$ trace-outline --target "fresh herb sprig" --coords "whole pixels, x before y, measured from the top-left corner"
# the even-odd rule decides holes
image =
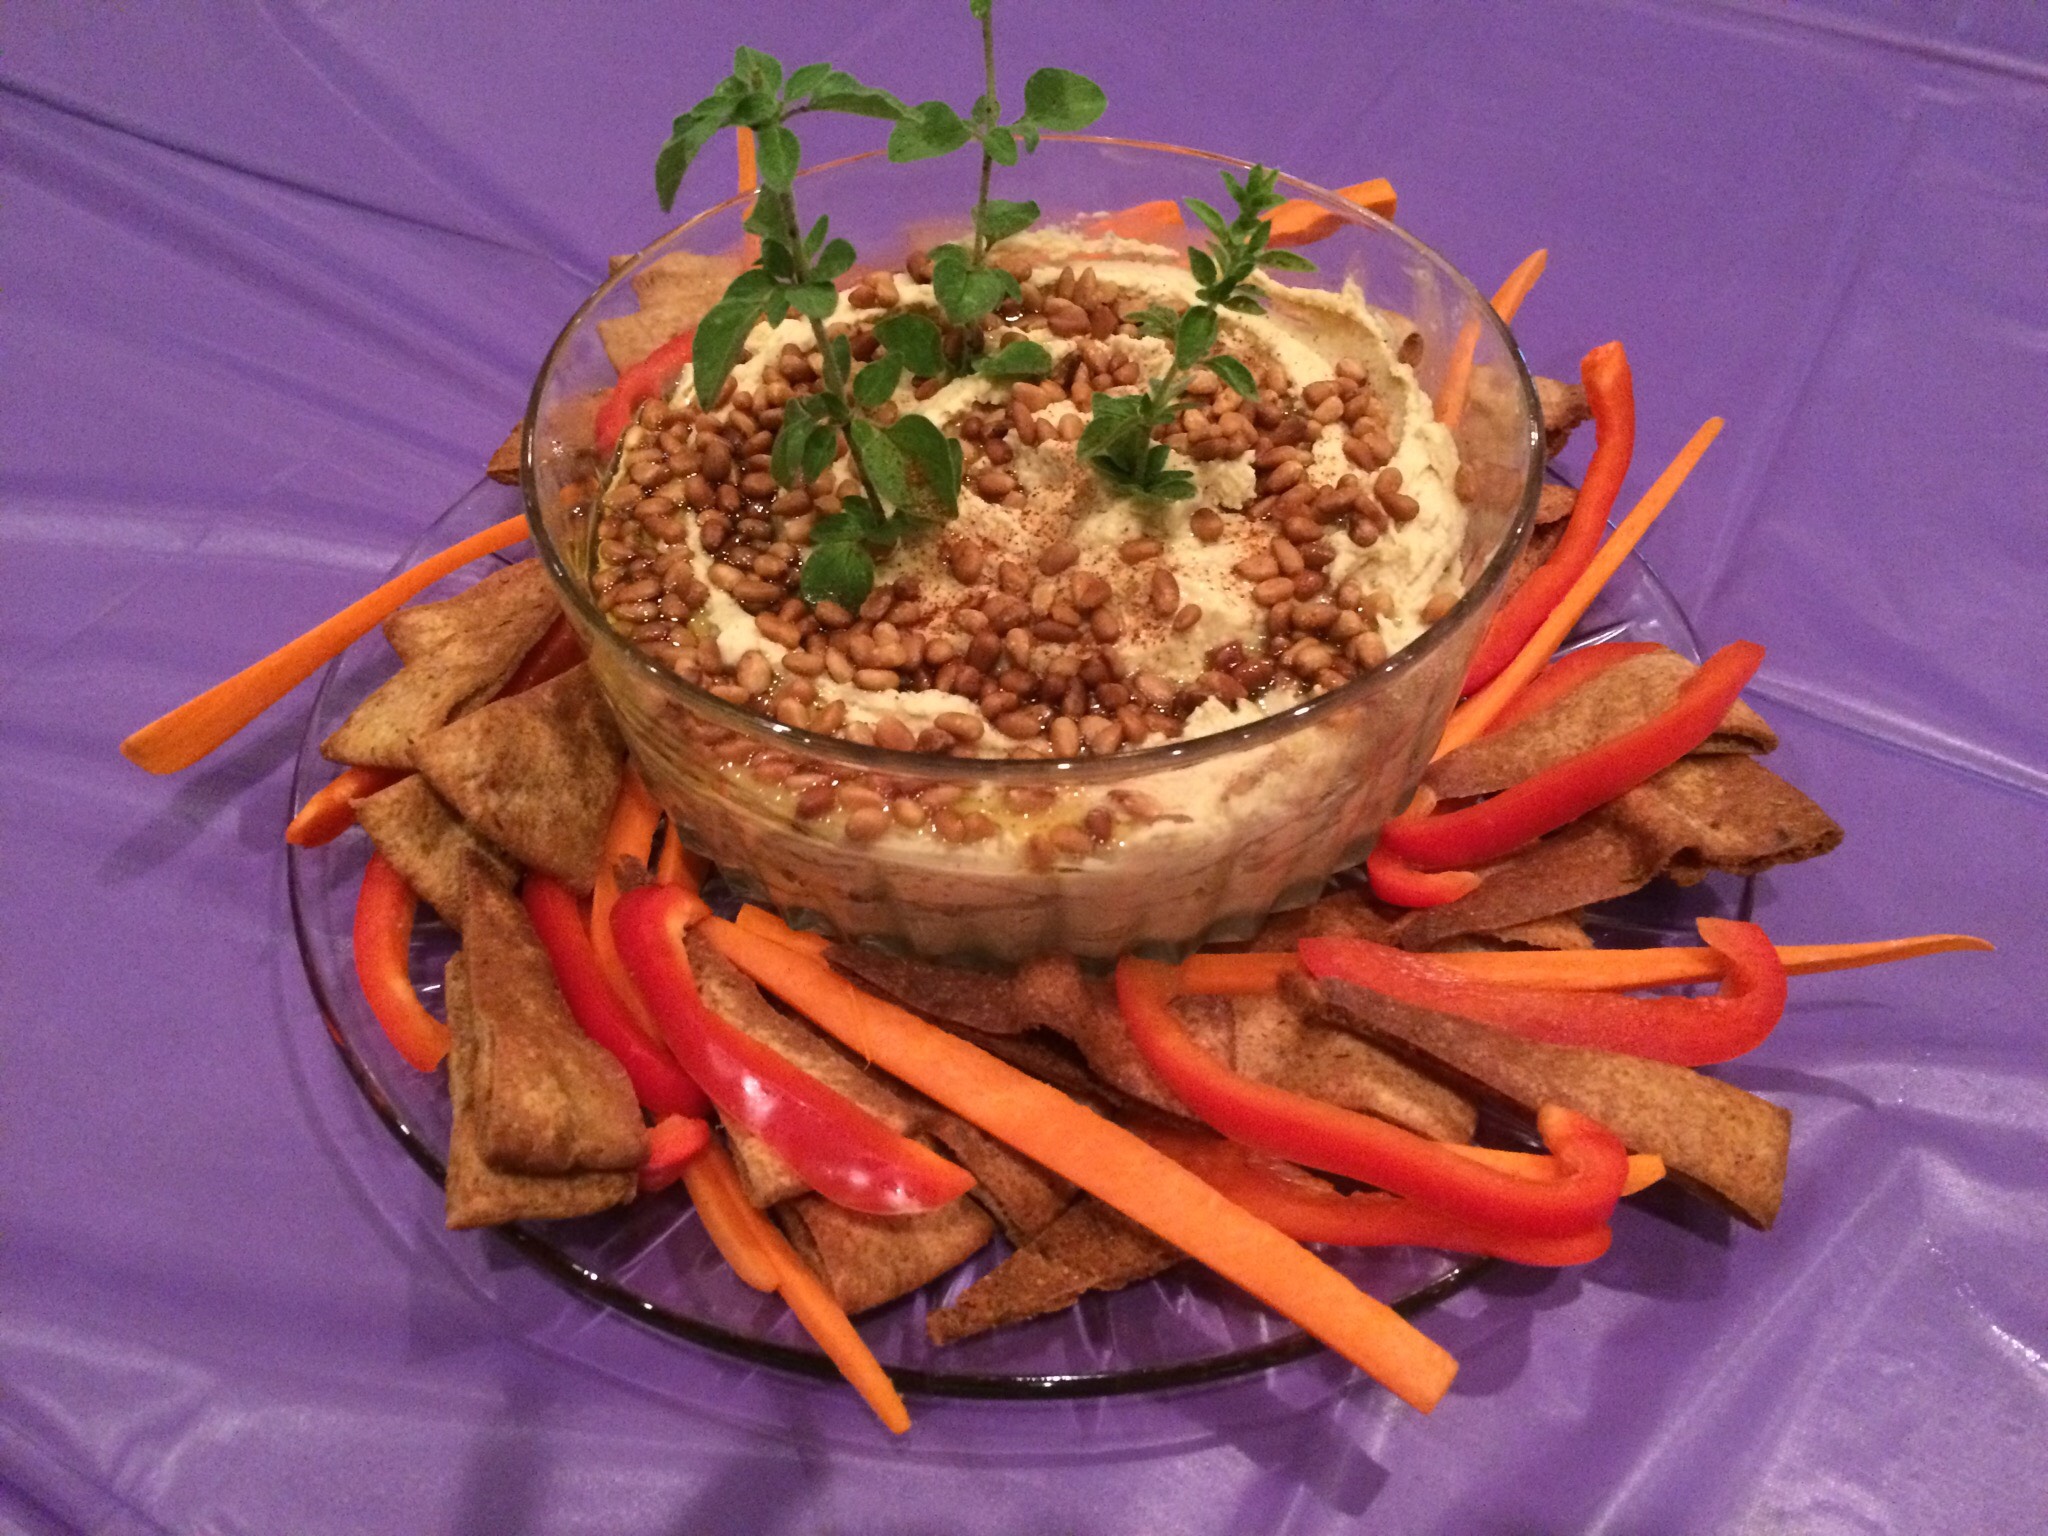
[[[1157,304],[1130,316],[1143,332],[1172,343],[1171,367],[1136,395],[1097,395],[1092,416],[1076,450],[1106,483],[1121,491],[1160,501],[1187,499],[1196,493],[1191,473],[1168,467],[1169,450],[1154,434],[1191,403],[1185,388],[1195,369],[1205,367],[1248,401],[1256,397],[1257,385],[1246,365],[1215,347],[1222,312],[1262,314],[1265,305],[1249,282],[1257,270],[1313,271],[1315,265],[1296,253],[1269,248],[1271,228],[1266,215],[1283,201],[1276,190],[1277,172],[1254,165],[1241,183],[1227,171],[1222,175],[1236,208],[1236,217],[1227,222],[1215,207],[1197,198],[1184,199],[1187,209],[1211,233],[1207,248],[1188,247],[1188,264],[1197,284],[1196,302],[1182,313]]]
[[[931,250],[934,293],[944,314],[957,326],[970,326],[1022,295],[1014,276],[987,263],[991,246],[1030,227],[1042,214],[1037,202],[990,198],[994,165],[1014,166],[1022,153],[1035,153],[1044,131],[1078,131],[1092,125],[1105,109],[1106,97],[1099,84],[1076,72],[1050,67],[1036,70],[1026,82],[1024,112],[1005,125],[997,94],[994,57],[993,0],[970,0],[970,10],[981,26],[985,88],[964,117],[943,101],[927,100],[908,110],[891,133],[887,152],[892,161],[903,163],[945,156],[973,141],[981,150],[977,197],[972,211],[970,244],[945,244]],[[1015,341],[973,365],[983,375],[1001,378],[1037,378],[1050,370],[1051,356],[1036,342]]]

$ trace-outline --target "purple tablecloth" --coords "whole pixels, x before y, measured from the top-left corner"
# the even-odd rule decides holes
[[[1390,1530],[2038,1529],[2048,1477],[2048,1087],[2038,935],[2048,843],[2048,518],[2048,12],[1979,0],[1903,5],[1360,7],[1015,6],[1004,78],[1056,60],[1108,83],[1106,130],[1231,150],[1333,185],[1385,173],[1400,187],[1402,223],[1487,283],[1540,244],[1551,264],[1518,329],[1538,370],[1568,373],[1587,346],[1619,335],[1636,361],[1643,460],[1654,468],[1710,413],[1729,428],[1647,548],[1711,644],[1750,635],[1771,648],[1756,694],[1785,737],[1779,762],[1848,828],[1840,853],[1762,881],[1762,918],[1787,942],[1955,928],[1991,936],[2002,952],[1801,981],[1780,1034],[1729,1076],[1792,1107],[1797,1128],[1785,1219],[1766,1236],[1661,1206],[1620,1215],[1613,1254],[1579,1273],[1499,1273],[1422,1320],[1464,1363],[1451,1397],[1425,1420],[1324,1359],[1222,1387],[1142,1399],[1030,1406],[914,1401],[915,1433],[892,1443],[848,1394],[740,1367],[586,1305],[490,1239],[439,1230],[436,1193],[362,1103],[325,1040],[288,934],[279,833],[306,693],[183,778],[153,780],[118,758],[119,737],[362,591],[470,482],[518,412],[542,350],[605,263],[663,229],[648,172],[669,117],[704,91],[737,41],[833,60],[908,95],[971,93],[977,50],[963,8],[296,3],[146,7],[17,0],[0,19],[0,715],[5,1033],[0,1062],[0,1526],[27,1531],[1324,1531],[1370,1520]],[[853,124],[812,147],[873,141]]]

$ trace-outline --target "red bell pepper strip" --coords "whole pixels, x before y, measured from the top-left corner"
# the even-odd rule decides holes
[[[377,792],[406,776],[406,772],[359,766],[346,769],[312,795],[288,825],[285,835],[287,843],[300,847],[324,846],[354,824],[353,801]]]
[[[1366,870],[1374,896],[1390,905],[1411,908],[1425,908],[1449,903],[1470,894],[1482,883],[1481,875],[1467,870],[1425,871],[1418,869],[1386,845],[1384,828],[1381,839],[1367,856]]]
[[[1759,665],[1764,649],[1752,642],[1736,641],[1716,652],[1685,682],[1672,704],[1645,723],[1596,745],[1471,807],[1423,819],[1398,818],[1382,827],[1381,844],[1422,871],[1462,868],[1495,860],[1614,799],[1680,759],[1710,737]]]
[[[1145,1127],[1138,1132],[1146,1141],[1200,1177],[1228,1199],[1298,1241],[1350,1247],[1413,1246],[1496,1257],[1523,1264],[1551,1267],[1586,1263],[1603,1256],[1611,1242],[1611,1228],[1602,1224],[1565,1238],[1536,1238],[1494,1230],[1450,1218],[1433,1209],[1383,1193],[1344,1194],[1286,1164],[1277,1164],[1227,1139],[1165,1126]]]
[[[521,896],[570,1011],[586,1035],[617,1058],[629,1077],[640,1103],[658,1119],[670,1116],[701,1116],[709,1112],[710,1102],[664,1046],[649,1038],[639,1027],[601,969],[575,895],[555,879],[530,871],[522,883]]]
[[[1493,734],[1543,710],[1607,670],[1627,660],[1665,649],[1655,642],[1609,642],[1585,646],[1557,658],[1510,700],[1481,734]]]
[[[659,1118],[649,1130],[649,1157],[639,1170],[638,1181],[641,1192],[658,1192],[681,1180],[689,1164],[710,1144],[711,1130],[707,1121],[692,1115],[671,1114]]]
[[[582,642],[565,616],[558,616],[523,658],[500,692],[500,697],[510,697],[549,681],[581,663],[586,658]]]
[[[1776,948],[1756,924],[1702,917],[1697,924],[1702,940],[1724,958],[1727,969],[1715,996],[1644,998],[1487,982],[1438,960],[1357,939],[1331,938],[1304,939],[1298,949],[1302,965],[1314,977],[1343,980],[1408,1004],[1479,1021],[1526,1038],[1623,1053],[1693,1068],[1736,1058],[1759,1046],[1781,1019],[1787,998],[1787,971]]]
[[[975,1181],[966,1170],[891,1129],[875,1116],[707,1009],[696,989],[681,937],[702,906],[677,887],[649,885],[621,895],[611,917],[620,956],[681,1066],[705,1089],[723,1117],[758,1134],[809,1186],[836,1204],[875,1215],[907,1215],[933,1210],[966,1193]]]
[[[601,454],[610,455],[643,401],[667,393],[691,359],[694,327],[657,347],[648,357],[622,371],[618,384],[609,392],[597,410],[592,427],[595,445]]]
[[[409,975],[409,951],[418,898],[381,854],[373,852],[367,864],[354,916],[353,943],[356,968],[368,1005],[394,1047],[408,1063],[420,1071],[431,1071],[443,1060],[451,1043],[447,1024],[429,1014],[420,1002]]]
[[[1126,956],[1117,966],[1116,985],[1122,1018],[1139,1053],[1176,1095],[1211,1128],[1256,1150],[1348,1177],[1431,1206],[1449,1217],[1525,1236],[1568,1237],[1607,1221],[1628,1175],[1627,1153],[1619,1140],[1596,1122],[1558,1105],[1542,1106],[1537,1125],[1564,1175],[1554,1179],[1523,1178],[1464,1158],[1442,1145],[1380,1120],[1242,1077],[1200,1047],[1169,1006],[1177,985],[1175,968]]]
[[[1475,693],[1509,664],[1592,561],[1630,465],[1636,434],[1631,370],[1620,342],[1611,342],[1595,349],[1582,360],[1581,373],[1597,441],[1560,541],[1547,560],[1503,604],[1493,618],[1468,669],[1461,693]]]

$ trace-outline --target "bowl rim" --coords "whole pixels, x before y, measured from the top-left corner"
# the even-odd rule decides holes
[[[624,664],[691,711],[756,740],[760,746],[838,765],[850,772],[945,781],[952,778],[1049,787],[1125,781],[1187,766],[1284,739],[1331,712],[1386,688],[1429,657],[1504,581],[1532,529],[1546,465],[1539,404],[1529,369],[1511,330],[1472,281],[1441,253],[1399,226],[1316,184],[1276,171],[1277,185],[1352,224],[1379,228],[1439,269],[1468,300],[1512,361],[1526,419],[1529,466],[1519,506],[1491,559],[1450,611],[1383,663],[1283,711],[1191,739],[1169,741],[1104,758],[1051,759],[959,758],[869,746],[776,721],[726,702],[639,653],[619,637],[560,553],[542,515],[535,473],[535,435],[543,393],[564,350],[591,320],[595,308],[679,236],[754,199],[751,188],[713,203],[645,245],[582,301],[551,344],[532,385],[521,427],[520,490],[532,542],[561,599],[577,611],[586,629],[602,637],[614,662]],[[1041,142],[1142,150],[1201,161],[1243,173],[1258,163],[1178,144],[1101,135],[1047,133]],[[800,180],[887,157],[881,148],[834,159],[799,171]]]

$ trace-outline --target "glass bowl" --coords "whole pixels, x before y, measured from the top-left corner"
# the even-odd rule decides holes
[[[782,724],[722,701],[639,653],[604,620],[590,593],[597,491],[608,469],[592,446],[594,403],[617,379],[599,327],[635,312],[634,280],[671,252],[709,257],[739,249],[749,195],[713,205],[644,251],[579,308],[551,350],[531,396],[523,436],[522,486],[536,543],[653,793],[679,822],[685,841],[722,868],[740,892],[803,925],[931,955],[1009,960],[1055,951],[1103,959],[1137,948],[1172,951],[1247,936],[1270,911],[1310,901],[1333,871],[1357,863],[1418,780],[1532,517],[1544,463],[1534,391],[1512,339],[1482,296],[1444,259],[1392,225],[1321,189],[1282,176],[1281,191],[1327,212],[1336,230],[1313,247],[1318,289],[1356,283],[1367,301],[1421,336],[1420,382],[1433,393],[1461,349],[1471,354],[1469,403],[1453,432],[1466,480],[1466,534],[1456,564],[1465,592],[1452,610],[1382,665],[1304,703],[1239,728],[1103,758],[1019,761],[884,750]],[[873,153],[806,171],[797,194],[806,221],[824,212],[861,253],[856,271],[900,263],[907,252],[957,234],[972,193],[964,159],[895,166]],[[1047,225],[1163,199],[1218,198],[1220,171],[1243,172],[1245,163],[1185,149],[1089,137],[1053,137],[1001,178],[1000,196],[1038,200]],[[840,808],[806,820],[797,809],[803,790],[833,784]],[[967,821],[980,841],[946,839]],[[893,812],[856,821],[855,805]]]

